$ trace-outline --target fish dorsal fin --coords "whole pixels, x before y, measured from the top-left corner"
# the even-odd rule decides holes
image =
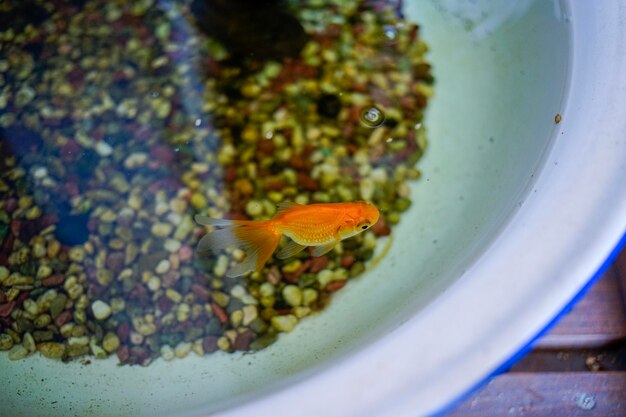
[[[280,214],[284,213],[284,212],[297,207],[302,207],[303,205],[298,203],[286,201],[277,204],[277,215]]]

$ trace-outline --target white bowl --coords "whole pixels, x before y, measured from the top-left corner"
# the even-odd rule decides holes
[[[508,367],[612,259],[626,228],[626,88],[625,9],[619,1],[527,1],[519,3],[488,1],[464,10],[461,2],[434,0],[426,2],[407,2],[407,17],[421,23],[438,83],[427,119],[430,146],[420,166],[425,176],[413,186],[414,205],[394,231],[392,250],[376,267],[338,293],[326,311],[301,323],[296,329],[265,350],[251,355],[217,354],[168,362],[160,360],[146,368],[117,366],[114,358],[84,366],[77,362],[64,364],[39,357],[9,363],[3,355],[0,372],[5,383],[0,393],[0,412],[14,416],[116,415],[145,416],[202,416],[214,413],[223,416],[413,416],[437,413],[493,374]],[[562,114],[562,122],[555,124],[555,114]]]

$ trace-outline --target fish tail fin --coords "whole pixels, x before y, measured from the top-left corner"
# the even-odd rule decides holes
[[[211,219],[203,216],[196,216],[196,221],[201,224],[217,226],[221,228],[207,234],[199,241],[197,251],[202,252],[211,252],[215,253],[230,246],[242,249],[245,254],[244,261],[228,269],[225,276],[236,277],[261,268],[265,264],[277,247],[280,239],[280,233],[276,232],[269,221],[251,221]]]

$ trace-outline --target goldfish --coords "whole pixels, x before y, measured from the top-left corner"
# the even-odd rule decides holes
[[[290,202],[280,203],[274,217],[268,220],[229,220],[212,218],[200,215],[195,215],[195,221],[200,224],[212,226],[216,229],[202,237],[197,246],[198,253],[217,252],[231,246],[241,248],[245,254],[243,261],[227,270],[226,277],[236,277],[262,268],[275,251],[283,235],[291,240],[275,255],[280,259],[286,259],[297,254],[309,246],[314,247],[311,254],[315,257],[322,256],[334,248],[338,242],[361,233],[371,227],[378,221],[380,213],[374,205],[364,202],[326,203],[304,205]]]

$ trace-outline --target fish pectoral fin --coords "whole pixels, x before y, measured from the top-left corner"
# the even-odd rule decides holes
[[[290,240],[285,247],[278,252],[276,256],[279,259],[286,259],[291,257],[299,253],[304,250],[306,246],[301,245],[292,240]]]
[[[316,246],[310,254],[314,257],[318,257],[323,255],[327,253],[333,249],[336,245],[338,243],[337,241],[333,241],[333,242],[318,246]]]

